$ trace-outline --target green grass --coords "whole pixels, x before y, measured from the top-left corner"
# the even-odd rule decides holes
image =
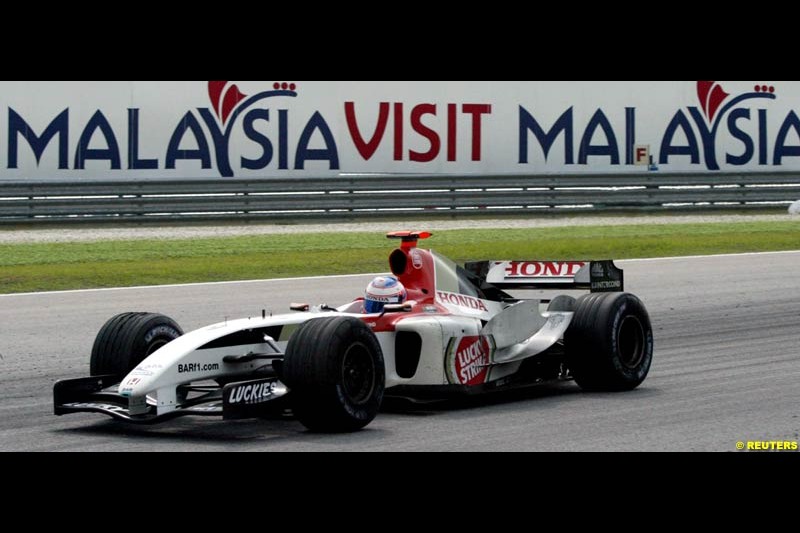
[[[387,257],[393,245],[381,235],[368,233],[251,236],[219,239],[121,241],[93,243],[33,244],[0,245],[0,293],[10,293],[91,288],[309,276],[318,275],[381,272],[387,269]],[[800,221],[726,223],[492,230],[463,230],[439,232],[426,244],[457,261],[484,259],[615,259],[788,250],[800,249]]]

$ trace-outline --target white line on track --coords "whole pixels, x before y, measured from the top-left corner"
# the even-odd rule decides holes
[[[247,284],[275,282],[306,281],[328,279],[342,279],[383,275],[384,273],[366,273],[363,274],[301,277],[293,278],[280,278],[253,280],[223,281],[219,282],[206,282],[182,284],[144,286],[90,289],[55,291],[9,294],[0,294],[0,298],[6,297],[19,296],[54,295],[63,294],[72,294],[96,292],[154,289],[191,287],[229,285],[236,284]]]
[[[656,258],[627,259],[614,261],[619,263],[632,262],[644,262],[667,261],[689,260],[698,259],[721,258],[737,257],[760,256],[779,255],[800,254],[800,250],[795,250],[791,251],[760,252],[746,253],[725,254],[709,255],[681,256],[672,257]]]
[[[304,277],[230,281],[146,286],[90,289],[39,292],[8,294],[0,294],[0,298],[9,297],[50,295],[121,291],[132,290],[145,290],[169,288],[212,286],[277,282],[291,282],[330,279],[343,279],[374,276],[382,275],[386,273],[365,273],[359,274]],[[671,261],[739,257],[800,254],[800,250],[793,251],[763,252],[729,254],[685,256],[658,258],[650,258],[618,260],[617,263]]]

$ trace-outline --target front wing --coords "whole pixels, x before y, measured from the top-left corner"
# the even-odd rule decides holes
[[[223,387],[214,385],[179,387],[179,394],[184,398],[179,405],[159,414],[156,400],[148,397],[146,413],[131,415],[130,398],[114,391],[120,380],[115,376],[95,376],[93,377],[59,381],[54,386],[54,412],[58,416],[75,413],[101,413],[124,422],[142,425],[152,425],[183,416],[220,416],[224,419],[244,419],[283,414],[288,408],[288,389],[276,378],[262,379],[228,384]]]

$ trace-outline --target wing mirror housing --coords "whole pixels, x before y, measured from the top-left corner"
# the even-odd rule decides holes
[[[386,304],[383,309],[383,314],[389,313],[412,312],[415,302],[404,302],[406,303],[392,304]]]

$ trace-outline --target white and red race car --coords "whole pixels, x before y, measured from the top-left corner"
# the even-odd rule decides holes
[[[425,400],[460,393],[481,393],[555,380],[575,380],[582,388],[595,391],[634,390],[647,376],[653,356],[653,336],[649,315],[639,298],[623,291],[623,273],[610,261],[485,261],[460,266],[434,251],[417,248],[418,241],[432,236],[425,232],[399,232],[388,235],[403,242],[389,257],[390,270],[408,290],[407,302],[386,306],[380,314],[364,314],[362,298],[338,308],[295,304],[287,315],[227,321],[184,334],[174,320],[153,313],[126,313],[110,319],[97,335],[91,355],[91,377],[57,382],[54,388],[55,413],[99,412],[127,422],[149,424],[184,415],[220,415],[229,419],[261,417],[291,411],[309,430],[325,432],[355,431],[369,424],[378,413],[385,395]],[[514,298],[504,291],[527,290],[591,290],[578,299],[563,294],[547,300]]]

